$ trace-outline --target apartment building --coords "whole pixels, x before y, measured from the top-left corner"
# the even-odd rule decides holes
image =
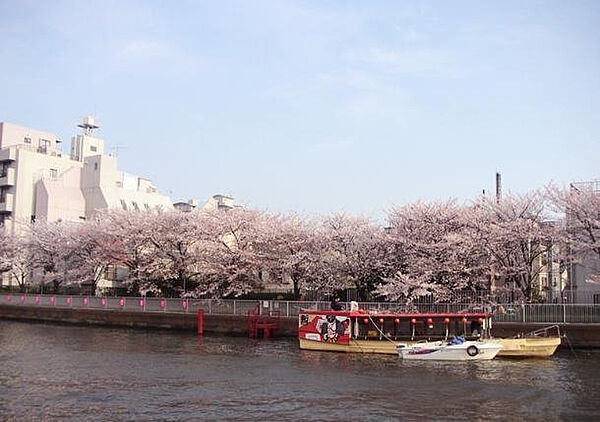
[[[0,224],[13,234],[32,221],[83,221],[90,218],[98,209],[119,208],[127,210],[149,210],[159,207],[171,209],[172,203],[169,197],[161,194],[153,183],[148,179],[119,171],[117,157],[105,153],[105,141],[94,134],[98,127],[92,117],[86,117],[79,126],[83,133],[72,136],[70,154],[66,154],[61,150],[62,140],[54,133],[28,128],[5,122],[0,122]]]
[[[569,272],[569,278],[571,282],[565,295],[569,301],[576,303],[587,303],[600,304],[600,259],[596,253],[589,251],[577,257],[578,259],[570,265]],[[600,180],[583,181],[570,183],[570,190],[575,193],[580,192],[588,192],[596,195],[600,195]],[[572,226],[572,220],[576,218],[567,212],[566,216],[567,224],[567,230],[570,230]]]

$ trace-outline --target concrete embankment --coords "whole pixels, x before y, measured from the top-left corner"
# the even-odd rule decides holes
[[[66,323],[82,325],[90,325],[177,330],[197,332],[198,321],[195,313],[148,312],[113,310],[85,309],[50,307],[37,307],[6,305],[0,305],[0,319],[6,319],[45,322]],[[204,317],[204,332],[237,335],[248,335],[247,317],[239,315],[206,315]],[[566,334],[573,347],[586,348],[600,348],[600,324],[559,324],[562,333]],[[509,323],[495,322],[493,328],[493,335],[497,337],[509,337],[543,328],[553,324],[547,323]],[[297,329],[298,319],[294,317],[282,317],[278,336],[297,337]],[[563,341],[563,347],[567,346]]]

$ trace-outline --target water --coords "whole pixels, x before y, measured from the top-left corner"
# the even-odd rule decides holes
[[[182,333],[35,324],[0,321],[0,420],[282,420],[348,420],[483,419],[585,420],[597,418],[600,411],[600,351],[579,351],[577,360],[565,351],[548,360],[501,360],[462,363],[402,362],[393,356],[361,355],[300,351],[293,338],[256,341],[245,338],[206,336],[200,342],[194,334]]]

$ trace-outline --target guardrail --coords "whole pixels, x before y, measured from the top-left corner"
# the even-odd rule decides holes
[[[330,302],[314,301],[235,300],[219,299],[146,298],[142,297],[105,297],[56,295],[0,294],[0,303],[6,305],[40,307],[48,307],[138,312],[195,313],[201,309],[208,315],[247,315],[248,311],[258,309],[265,314],[276,310],[281,316],[296,317],[301,309],[330,310]],[[493,313],[495,321],[502,322],[545,323],[600,323],[600,305],[586,304],[519,304],[485,305],[474,303],[432,304],[416,304],[408,305],[399,303],[377,302],[361,302],[358,306],[371,312],[436,312],[457,313],[469,311],[485,311]],[[346,309],[350,308],[346,302]]]

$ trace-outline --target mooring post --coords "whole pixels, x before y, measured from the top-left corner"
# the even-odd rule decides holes
[[[197,323],[198,335],[203,335],[204,329],[204,311],[203,309],[199,309],[198,311],[197,318]]]

